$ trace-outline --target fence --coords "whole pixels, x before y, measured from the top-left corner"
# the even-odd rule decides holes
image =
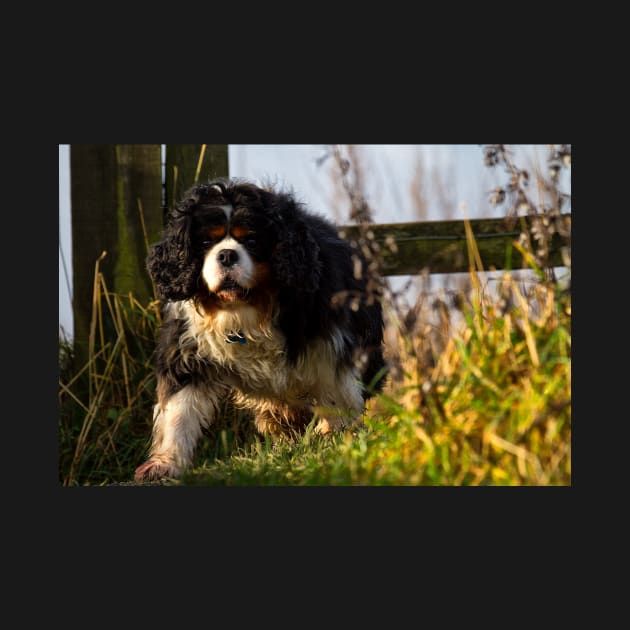
[[[369,225],[375,241],[380,245],[383,256],[383,275],[415,275],[426,269],[431,273],[450,273],[465,272],[469,270],[469,257],[467,248],[466,221],[460,220],[378,224]],[[476,219],[467,221],[474,237],[484,269],[517,269],[529,267],[529,263],[513,245],[521,233],[530,231],[534,216],[488,219]],[[562,254],[562,238],[555,232],[550,243],[548,263],[551,267],[564,265]],[[340,232],[349,239],[359,236],[359,228],[353,225],[340,228]],[[385,246],[388,239],[393,239],[397,246],[393,252]],[[561,218],[567,221],[571,215],[565,214]]]

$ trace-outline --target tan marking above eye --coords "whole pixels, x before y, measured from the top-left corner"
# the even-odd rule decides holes
[[[252,233],[248,228],[240,226],[235,226],[231,228],[231,233],[234,238],[241,239],[247,236]]]
[[[209,230],[209,234],[210,238],[215,239],[223,238],[226,234],[226,230],[227,231],[225,226],[216,226],[218,227],[214,227]]]

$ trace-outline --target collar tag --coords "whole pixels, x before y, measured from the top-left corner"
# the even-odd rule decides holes
[[[245,344],[247,341],[246,337],[243,335],[242,331],[238,331],[237,333],[231,333],[226,336],[226,343],[234,343],[236,342],[241,344]]]

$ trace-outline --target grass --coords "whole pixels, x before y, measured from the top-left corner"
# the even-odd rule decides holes
[[[461,325],[450,329],[432,362],[424,361],[419,325],[411,334],[400,325],[388,353],[393,359],[392,375],[384,393],[370,400],[363,426],[332,437],[318,437],[309,429],[304,436],[274,444],[256,435],[248,419],[228,409],[200,446],[192,468],[176,485],[571,485],[571,292],[542,277],[524,285],[505,272],[492,292],[480,269],[472,269],[470,300],[461,307]],[[143,461],[149,444],[154,387],[152,352],[159,319],[156,302],[141,306],[133,297],[110,294],[97,268],[89,361],[79,368],[73,367],[71,346],[60,344],[60,417],[59,421],[60,481],[63,485],[100,485],[131,480],[135,467]],[[104,334],[108,324],[114,335]]]
[[[182,484],[189,485],[571,485],[571,417],[570,300],[568,294],[537,286],[536,302],[543,300],[543,311],[535,314],[530,303],[501,312],[496,306],[482,306],[481,301],[465,313],[465,327],[450,340],[428,379],[412,367],[404,372],[403,381],[390,385],[388,393],[377,398],[370,407],[364,427],[330,438],[315,437],[309,430],[303,438],[274,444],[259,440],[222,458],[202,463],[183,478]],[[521,291],[508,274],[503,279],[503,290],[518,300]],[[407,366],[416,365],[412,351],[402,360]]]
[[[99,270],[100,260],[96,262],[91,330],[85,364],[76,356],[75,349],[66,342],[60,342],[60,374],[59,393],[60,415],[58,427],[60,480],[63,485],[98,484],[130,476],[134,469],[133,462],[147,444],[147,414],[152,406],[155,384],[152,361],[155,332],[159,324],[159,313],[155,302],[143,307],[132,295],[120,296],[109,291]]]

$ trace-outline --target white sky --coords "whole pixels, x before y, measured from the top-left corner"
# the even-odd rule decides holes
[[[465,204],[468,218],[501,216],[502,212],[489,206],[487,193],[497,184],[506,182],[501,170],[486,168],[483,163],[483,150],[481,145],[358,145],[365,189],[376,223],[412,221],[418,220],[410,192],[419,156],[425,172],[431,179],[433,173],[444,182],[452,207],[450,216],[445,216],[440,202],[429,195],[428,220],[463,219],[462,204]],[[293,188],[297,198],[314,211],[340,223],[347,221],[347,214],[336,200],[331,173],[334,159],[330,158],[318,166],[317,162],[326,152],[326,145],[228,145],[230,177],[241,177],[260,182],[271,180],[283,187]],[[59,326],[68,336],[72,334],[71,288],[72,272],[69,145],[59,145],[59,219],[60,223],[59,278]],[[534,160],[544,167],[546,159],[546,145],[509,145],[516,149],[515,159],[520,166],[528,168]]]
[[[375,211],[375,222],[417,221],[408,191],[413,178],[418,157],[421,156],[426,169],[446,173],[450,167],[453,171],[454,187],[452,191],[455,201],[463,201],[478,206],[485,177],[482,158],[482,148],[477,145],[360,145],[360,158],[366,174],[364,182],[368,195],[368,201]],[[244,177],[260,182],[266,178],[283,185],[293,186],[297,196],[313,210],[334,219],[334,191],[331,182],[332,157],[319,166],[316,160],[326,154],[326,145],[229,145],[229,167],[231,176]],[[438,208],[434,208],[430,219],[441,219]]]

